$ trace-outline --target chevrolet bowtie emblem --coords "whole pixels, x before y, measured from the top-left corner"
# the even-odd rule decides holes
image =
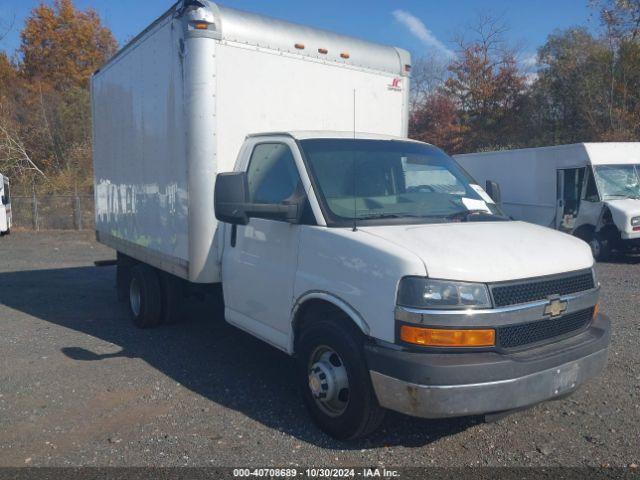
[[[545,306],[544,313],[545,316],[555,317],[559,316],[567,310],[568,303],[559,299],[553,299]]]

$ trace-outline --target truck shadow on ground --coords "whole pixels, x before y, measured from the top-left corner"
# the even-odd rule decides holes
[[[222,320],[221,307],[213,298],[200,302],[193,302],[181,323],[150,330],[139,330],[130,323],[126,306],[117,302],[114,284],[115,268],[80,267],[74,268],[0,273],[0,303],[39,319],[107,341],[122,348],[118,353],[100,354],[72,345],[64,346],[64,338],[60,343],[62,352],[70,359],[80,362],[97,362],[113,357],[139,358],[190,390],[220,405],[238,411],[267,426],[323,448],[336,449],[356,449],[395,445],[422,446],[443,437],[455,434],[481,422],[481,418],[476,417],[448,420],[421,420],[390,412],[381,429],[367,439],[347,443],[335,441],[322,433],[311,423],[293,381],[294,362],[291,358],[247,334],[230,326]]]
[[[635,265],[640,264],[640,254],[636,253],[631,254],[622,252],[613,252],[608,260],[601,262],[604,263],[624,265]]]

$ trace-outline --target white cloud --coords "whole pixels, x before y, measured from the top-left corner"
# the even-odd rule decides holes
[[[539,76],[538,73],[533,72],[531,73],[526,73],[525,76],[525,83],[530,86],[531,85],[535,83],[538,79]]]
[[[423,44],[429,47],[433,47],[446,56],[450,58],[455,57],[455,53],[444,45],[441,41],[437,39],[421,20],[405,10],[398,9],[392,12],[395,19],[409,30],[409,32],[419,39]]]
[[[537,58],[537,54],[535,53],[529,53],[524,56],[521,60],[521,64],[525,67],[530,68],[537,66],[538,59]]]

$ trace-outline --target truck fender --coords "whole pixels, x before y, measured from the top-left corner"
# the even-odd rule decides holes
[[[309,291],[300,296],[293,307],[291,315],[291,324],[289,344],[289,352],[293,354],[294,350],[296,324],[300,319],[300,314],[304,305],[313,300],[319,300],[331,304],[346,314],[363,334],[369,336],[370,332],[370,327],[356,309],[352,307],[349,303],[330,293],[323,291]]]

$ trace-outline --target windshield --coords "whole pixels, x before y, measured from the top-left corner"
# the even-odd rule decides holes
[[[486,194],[457,164],[454,160],[435,147],[414,142],[346,139],[311,139],[300,142],[326,214],[332,223],[345,224],[352,221],[395,219],[395,223],[414,223],[477,220],[491,221],[505,219],[497,207]]]
[[[640,198],[640,165],[626,164],[628,165],[601,165],[594,168],[599,189],[604,199],[621,198]]]

